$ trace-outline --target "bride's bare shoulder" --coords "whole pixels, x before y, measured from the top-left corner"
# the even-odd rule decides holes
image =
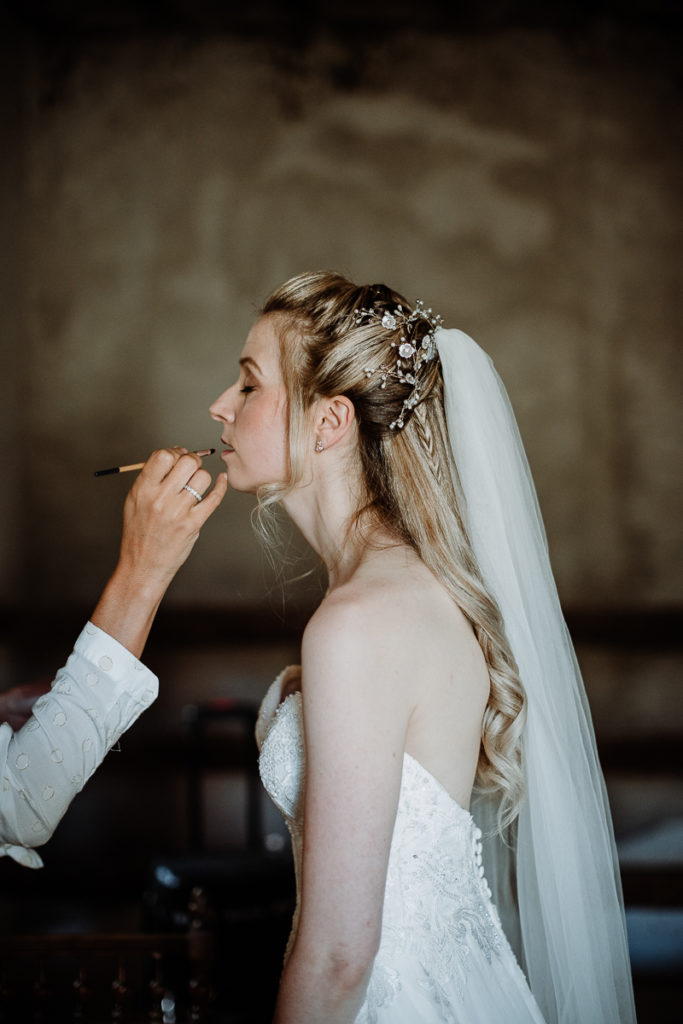
[[[347,642],[354,643],[367,634],[368,628],[375,624],[379,608],[377,596],[369,593],[367,589],[350,584],[328,593],[309,621],[304,631],[303,642],[304,650],[312,645],[333,643],[335,647],[342,646]]]
[[[455,630],[460,622],[464,630],[469,631],[467,623],[450,596],[419,559],[407,557],[382,560],[369,571],[357,574],[342,586],[329,592],[309,622],[304,634],[304,651],[311,652],[320,646],[329,654],[336,651],[355,659],[369,656],[391,662],[410,660],[428,638],[437,643],[439,637],[448,635],[451,641]]]
[[[311,727],[311,708],[324,707],[326,717],[344,720],[351,714],[355,721],[358,716],[380,723],[389,706],[396,717],[409,711],[405,701],[400,699],[397,690],[407,693],[407,687],[400,686],[400,679],[406,671],[409,648],[402,637],[399,614],[395,616],[390,603],[372,588],[343,587],[329,594],[312,617],[304,632],[301,651],[304,706]]]

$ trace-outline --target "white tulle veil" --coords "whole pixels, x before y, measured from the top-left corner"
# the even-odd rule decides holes
[[[526,793],[510,845],[494,834],[496,808],[493,799],[480,796],[474,800],[473,811],[486,836],[485,869],[506,931],[548,1024],[627,1024],[635,1018],[622,897],[611,819],[582,679],[561,610],[549,559],[545,532],[525,452],[507,395],[488,355],[461,331],[438,329],[435,337],[444,375],[446,415],[456,472],[456,487],[464,501],[463,513],[475,554],[488,589],[498,603],[528,701],[523,752]]]

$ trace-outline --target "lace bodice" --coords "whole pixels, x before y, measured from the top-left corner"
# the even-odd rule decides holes
[[[419,965],[418,979],[434,1009],[434,1021],[456,1020],[452,1008],[454,993],[465,994],[471,957],[489,964],[501,953],[511,957],[482,867],[481,833],[470,816],[417,760],[405,752],[401,785],[388,865],[380,945],[364,1003],[356,1024],[373,1024],[382,1008],[389,1008],[401,990],[404,978],[397,965],[406,960]],[[274,681],[262,704],[257,727],[260,772],[266,790],[284,815],[292,837],[297,883],[300,878],[303,829],[303,798],[306,767],[301,693],[295,692],[279,702],[284,672]],[[288,952],[295,935],[298,919],[297,905]]]

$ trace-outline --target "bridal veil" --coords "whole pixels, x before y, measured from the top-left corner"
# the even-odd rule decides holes
[[[510,941],[526,974],[535,998],[549,1024],[630,1024],[635,1018],[622,895],[610,814],[582,679],[560,605],[550,563],[542,517],[518,428],[505,390],[487,354],[463,332],[439,328],[435,337],[444,375],[446,413],[454,463],[454,483],[463,500],[463,513],[484,581],[498,603],[527,698],[527,716],[523,746],[526,792],[517,824],[505,839],[495,833],[496,808],[493,799],[482,794],[473,802],[473,814],[487,837],[484,855],[487,877]]]

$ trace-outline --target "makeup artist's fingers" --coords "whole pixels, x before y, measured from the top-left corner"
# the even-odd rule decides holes
[[[177,457],[164,476],[162,480],[155,481],[159,484],[161,494],[167,497],[173,494],[177,494],[192,478],[197,472],[201,471],[202,463],[202,458],[194,452],[180,452],[176,449],[171,449],[171,454]],[[206,489],[210,482],[210,475],[204,471],[206,478],[202,488],[194,488],[198,490]]]
[[[181,487],[184,494],[193,497],[192,492],[186,488],[190,487],[202,496],[212,483],[212,476],[205,469],[200,469],[193,473]]]
[[[219,479],[204,501],[199,501],[184,488],[186,483],[200,494],[211,484],[211,475],[201,468],[199,456],[165,450],[172,458],[164,458],[164,452],[154,456],[149,474],[140,474],[129,493],[124,506],[124,523],[118,568],[118,578],[141,579],[164,588],[189,555],[205,522],[221,501],[227,489],[227,479]],[[160,480],[159,475],[165,464],[173,466]]]
[[[189,453],[186,448],[176,446],[171,448],[155,450],[146,461],[141,471],[138,479],[152,483],[159,483],[167,477],[177,464],[179,460]]]
[[[198,524],[201,527],[220,504],[225,496],[228,488],[228,479],[226,473],[221,473],[217,478],[213,488],[204,496],[202,501],[196,504],[192,514]]]
[[[179,483],[180,487],[188,496],[193,497],[185,488],[186,484],[204,496],[201,502],[195,501],[195,521],[201,526],[215,510],[224,498],[228,487],[227,473],[220,473],[211,491],[207,494],[205,493],[210,486],[212,478],[209,472],[202,468],[202,458],[195,453],[186,453],[186,457],[178,460],[172,472],[168,474],[168,479]],[[188,471],[190,476],[186,478]]]
[[[161,449],[153,452],[147,460],[133,486],[132,491],[135,497],[151,488],[162,500],[167,500],[178,493],[201,468],[203,458],[183,447],[176,446],[168,449]],[[200,487],[194,486],[201,493],[210,485],[211,478],[208,472]]]
[[[175,519],[182,533],[183,528],[180,521],[187,511],[204,502],[198,502],[192,491],[204,496],[212,481],[211,473],[202,468],[202,456],[177,446],[169,449],[162,449],[152,454],[131,489],[127,503],[130,525],[135,518],[139,523],[155,520],[159,531],[170,528],[171,521]],[[223,498],[227,490],[227,480],[217,480],[217,485],[211,492],[212,498],[201,515],[193,517],[192,523],[188,522],[188,528],[199,529]]]
[[[161,449],[152,453],[133,485],[125,502],[129,520],[135,520],[140,523],[145,519],[150,520],[155,518],[166,521],[175,516],[184,514],[196,499],[186,487],[191,487],[201,495],[209,488],[212,479],[210,474],[202,468],[202,456],[177,446],[169,449]]]
[[[194,453],[188,453],[179,459],[172,471],[168,474],[167,481],[170,488],[181,489],[184,485],[192,482],[192,486],[199,491],[205,490],[211,482],[211,476],[206,470],[202,469],[202,459]],[[202,485],[197,487],[195,479]]]

